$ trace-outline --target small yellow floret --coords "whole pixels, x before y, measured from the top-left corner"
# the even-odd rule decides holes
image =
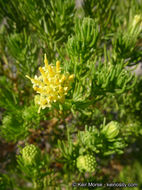
[[[26,77],[30,79],[33,84],[33,89],[39,94],[35,96],[35,104],[38,104],[39,106],[38,114],[42,108],[43,109],[47,107],[51,107],[51,104],[58,101],[63,103],[65,99],[65,96],[71,88],[71,82],[73,81],[74,77],[74,75],[65,74],[67,75],[61,74],[60,62],[58,60],[56,63],[56,67],[54,67],[50,65],[48,65],[48,61],[45,54],[44,59],[45,67],[39,67],[39,70],[41,74],[38,78],[36,75],[34,79],[33,79],[26,75]]]
[[[56,71],[59,72],[60,70],[60,61],[57,61],[56,64]]]
[[[74,77],[73,73],[72,75],[69,76],[69,80],[72,81],[73,81]]]
[[[46,79],[46,75],[44,69],[41,67],[39,67],[39,71],[40,71],[44,79],[45,77]]]
[[[61,82],[64,82],[66,79],[65,75],[62,75]]]
[[[48,68],[48,61],[45,53],[44,58],[45,67]]]

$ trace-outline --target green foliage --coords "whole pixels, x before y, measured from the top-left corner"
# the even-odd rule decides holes
[[[117,57],[121,59],[123,58],[123,59],[127,60],[128,63],[131,63],[139,61],[140,57],[141,57],[141,53],[139,45],[137,44],[137,40],[140,36],[142,29],[141,23],[142,21],[142,16],[140,15],[134,15],[136,16],[131,17],[128,23],[126,24],[125,22],[125,26],[122,28],[121,26],[118,30],[116,37],[113,43],[115,53],[114,54],[116,60],[116,56]],[[123,28],[123,33],[122,31]]]
[[[115,154],[121,154],[124,152],[124,148],[127,147],[127,133],[123,133],[119,131],[120,129],[120,125],[117,121],[112,121],[106,125],[105,126],[105,121],[104,119],[104,123],[98,128],[94,126],[91,127],[85,126],[85,131],[78,131],[78,132],[75,143],[74,141],[71,137],[71,134],[68,134],[68,140],[64,142],[59,140],[58,141],[58,148],[60,149],[61,153],[61,161],[65,160],[68,167],[71,165],[72,167],[71,169],[78,167],[77,168],[83,172],[84,171],[91,171],[91,168],[93,169],[94,168],[95,170],[95,165],[93,165],[97,162],[94,160],[94,154],[100,157]],[[94,167],[90,165],[90,167],[85,163],[88,163],[88,155],[90,155],[91,156],[92,164]],[[125,140],[123,139],[125,136]],[[89,167],[90,169],[86,169]],[[88,153],[87,155],[85,154]],[[76,166],[75,165],[76,162]]]
[[[35,72],[37,69],[37,62],[36,62],[39,50],[39,49],[40,48],[33,44],[33,42],[30,36],[27,36],[27,35],[24,30],[24,32],[22,33],[15,33],[9,36],[8,40],[8,44],[7,45],[9,49],[11,55],[16,59],[16,63],[15,63],[19,72],[23,74],[23,75],[28,74],[28,75],[35,74]],[[34,36],[33,37],[34,39]]]
[[[101,94],[104,94],[106,92],[111,92],[116,91],[114,92],[120,94],[122,93],[127,90],[128,90],[134,86],[136,82],[136,77],[124,68],[124,62],[119,63],[115,64],[113,61],[110,63],[103,63],[105,64],[99,63],[98,69],[94,78],[93,83],[93,90],[97,92],[95,93],[99,93],[99,90]]]
[[[123,152],[123,150],[127,145],[121,137],[123,135],[118,134],[118,129],[115,129],[117,132],[114,133],[114,130],[112,133],[112,127],[110,130],[111,124],[116,122],[114,120],[106,125],[105,124],[101,125],[100,129],[101,129],[100,131],[94,127],[88,128],[86,126],[86,131],[80,131],[78,134],[78,136],[79,142],[77,143],[83,146],[80,149],[80,153],[82,154],[86,152],[86,151],[90,152],[91,151],[97,154],[104,155],[104,156],[117,153],[120,154],[124,153]],[[111,136],[108,136],[108,133],[111,133]],[[104,131],[107,130],[107,131],[104,135]],[[118,123],[117,125],[119,125]]]
[[[81,64],[85,63],[91,56],[94,52],[96,48],[97,42],[99,35],[99,29],[97,24],[93,19],[87,18],[82,19],[84,20],[78,19],[76,20],[75,27],[75,35],[68,39],[67,47],[68,53],[72,60],[74,61],[74,60],[80,63]]]
[[[27,145],[20,151],[20,155],[17,156],[17,159],[18,167],[26,176],[28,178],[33,182],[34,188],[38,189],[42,188],[43,190],[45,182],[44,180],[44,176],[51,173],[48,170],[48,168],[45,168],[45,164],[48,164],[44,161],[46,161],[42,155],[41,156],[41,152],[39,148],[32,144],[31,145]]]
[[[8,109],[8,114],[4,116],[2,121],[1,132],[3,136],[3,137],[7,139],[7,141],[13,141],[15,142],[21,139],[25,139],[30,133],[29,129],[37,129],[39,125],[40,121],[40,120],[44,118],[42,114],[37,116],[38,107],[32,104],[32,105],[24,107],[24,108],[19,107],[19,108],[12,110],[12,112],[11,113]]]
[[[54,1],[56,0],[47,1],[43,0],[39,2],[40,1],[34,1],[32,0],[28,1],[22,0],[20,4],[20,9],[21,11],[28,21],[32,26],[34,31],[36,31],[41,39],[45,41],[46,48],[48,49],[47,55],[49,60],[54,57],[55,54],[59,45],[63,45],[64,40],[65,42],[68,36],[72,31],[73,21],[74,12],[75,8],[74,0],[68,1],[69,0],[64,0]]]
[[[17,95],[13,92],[11,81],[10,83],[5,76],[1,76],[3,77],[0,77],[0,106],[6,109],[8,109],[12,111],[14,110],[17,104],[17,99],[18,99]]]
[[[13,186],[12,181],[11,181],[9,176],[5,174],[1,175],[3,174],[0,174],[0,189],[3,190],[9,189],[13,190]]]
[[[142,77],[134,75],[137,65],[141,64],[142,53],[141,48],[142,26],[142,14],[141,16],[142,5],[139,0],[114,1],[112,0],[83,0],[81,7],[76,6],[76,0],[20,0],[22,1],[14,0],[10,1],[6,0],[0,0],[0,142],[1,149],[0,170],[0,189],[18,189],[22,190],[29,189],[72,189],[72,182],[80,183],[91,182],[102,183],[104,184],[118,179],[123,182],[130,183],[137,180],[140,186],[135,189],[141,189],[141,163],[137,157],[131,153],[136,152],[140,155],[141,147],[142,127]],[[128,158],[133,161],[125,167],[124,161]],[[44,59],[45,53],[48,60]],[[76,185],[75,189],[81,188]],[[26,78],[28,76],[31,82]]]
[[[101,1],[93,0],[84,0],[83,3],[83,7],[85,16],[91,16],[89,17],[97,19],[101,27],[101,31],[102,29],[103,33],[106,27],[111,27],[109,26],[113,20],[115,14],[115,10],[114,6],[115,7],[117,2],[112,0],[108,1],[110,0],[99,0]]]
[[[130,184],[135,184],[134,188],[135,190],[139,190],[142,186],[142,176],[141,172],[142,166],[140,162],[136,161],[137,162],[134,162],[131,166],[129,165],[123,168],[123,169],[120,173],[119,178],[120,180],[127,184],[129,183]],[[126,189],[130,189],[130,187],[126,187],[125,189],[128,190]],[[126,178],[127,175],[127,180]]]

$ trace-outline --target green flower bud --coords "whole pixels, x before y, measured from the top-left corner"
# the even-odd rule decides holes
[[[92,155],[86,154],[88,155],[82,155],[77,158],[77,167],[80,171],[93,172],[95,171],[96,164],[96,160],[94,156]]]
[[[23,148],[21,152],[22,156],[23,159],[25,164],[27,165],[31,165],[39,161],[40,159],[40,152],[39,147],[38,149],[35,145],[31,144],[32,145],[28,145]]]
[[[101,132],[108,140],[109,141],[111,141],[118,135],[120,126],[118,122],[114,121],[112,121],[105,126],[104,127]]]

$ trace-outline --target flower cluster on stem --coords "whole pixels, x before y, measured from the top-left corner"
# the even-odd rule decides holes
[[[48,64],[48,61],[45,54],[45,56],[44,60],[45,66],[43,67],[39,67],[39,70],[41,74],[42,75],[38,77],[36,76],[33,78],[28,77],[30,76],[25,76],[30,79],[33,84],[33,89],[39,94],[35,96],[35,103],[39,105],[39,109],[38,112],[40,112],[40,110],[45,108],[47,107],[51,107],[51,104],[58,101],[62,103],[63,103],[68,92],[71,88],[71,82],[73,81],[74,77],[74,75],[69,75],[68,73],[64,74],[61,74],[60,62],[58,60],[56,63],[56,67]]]

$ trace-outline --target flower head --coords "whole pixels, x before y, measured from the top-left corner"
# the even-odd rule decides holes
[[[82,155],[77,158],[77,167],[80,171],[93,172],[95,171],[96,165],[96,160],[94,156],[89,154],[85,154],[87,155]]]
[[[120,128],[120,127],[119,123],[115,121],[112,121],[110,122],[106,125],[104,127],[101,131],[102,135],[103,133],[104,135],[108,140],[109,141],[113,141],[115,137],[119,134]]]
[[[35,145],[31,144],[32,145],[26,145],[21,151],[22,157],[24,161],[25,164],[27,165],[31,165],[39,161],[40,157],[40,152],[39,147],[38,149]]]
[[[39,113],[41,108],[43,109],[47,107],[51,107],[51,104],[54,102],[58,102],[56,101],[63,102],[66,96],[71,87],[71,82],[73,81],[74,77],[74,75],[70,75],[67,73],[66,75],[62,74],[61,73],[60,63],[58,60],[56,63],[56,67],[53,66],[48,64],[48,61],[45,54],[44,64],[45,62],[45,67],[39,67],[39,70],[41,74],[41,76],[37,77],[36,75],[33,79],[28,76],[25,76],[30,79],[33,84],[33,89],[40,95],[36,95],[35,98],[35,103],[39,105],[39,109],[38,111]]]

